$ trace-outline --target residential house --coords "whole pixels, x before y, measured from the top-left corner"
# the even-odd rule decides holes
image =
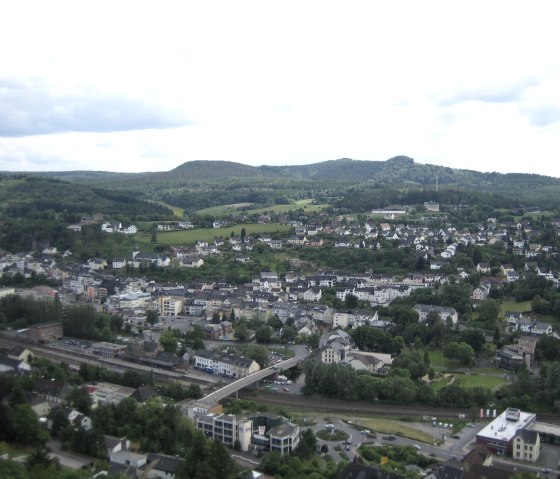
[[[418,313],[420,322],[424,322],[427,320],[428,314],[432,312],[436,312],[439,316],[442,321],[447,322],[445,321],[450,320],[454,326],[458,321],[458,314],[456,310],[451,307],[447,307],[430,305],[416,304],[413,309]]]
[[[528,320],[522,319],[517,322],[517,330],[522,332],[528,334],[539,336],[544,334],[551,335],[553,332],[553,328],[550,324],[529,319]]]
[[[44,399],[52,403],[58,404],[62,404],[71,390],[71,387],[64,382],[59,380],[45,378],[41,378],[36,382],[34,390],[40,398]]]
[[[321,351],[321,361],[326,364],[339,363],[345,359],[351,349],[351,344],[348,342],[341,339],[335,339],[326,345]]]
[[[314,302],[319,302],[322,296],[322,292],[321,288],[319,288],[314,287],[306,290],[303,294],[302,299],[305,301]]]
[[[186,256],[181,259],[180,265],[187,268],[199,268],[204,265],[204,261],[203,259],[199,257],[190,256]]]
[[[149,472],[145,477],[151,478],[174,479],[177,475],[179,468],[181,467],[185,460],[179,457],[155,453],[148,453],[147,458],[146,465],[140,469],[145,475],[148,470]]]
[[[126,267],[127,262],[126,258],[122,257],[118,257],[120,258],[114,258],[112,261],[112,268],[115,269],[121,269]]]
[[[92,271],[97,271],[105,269],[107,266],[107,262],[105,259],[99,258],[93,258],[88,260],[87,264],[88,268]]]
[[[519,429],[517,432],[513,440],[513,446],[512,453],[513,459],[535,463],[536,463],[540,455],[540,436],[537,431],[529,429]]]
[[[476,301],[482,301],[488,298],[489,292],[490,292],[490,288],[488,285],[484,284],[480,284],[480,285],[473,289],[473,291],[471,294],[471,300]]]
[[[487,262],[479,262],[476,267],[476,271],[481,274],[490,274],[491,268],[490,264]]]
[[[92,429],[92,423],[91,419],[87,416],[74,409],[67,409],[67,418],[70,424],[74,425],[74,426],[88,431]]]

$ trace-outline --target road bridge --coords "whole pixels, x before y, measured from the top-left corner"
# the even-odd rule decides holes
[[[230,383],[206,395],[197,402],[204,403],[210,406],[218,403],[227,397],[252,384],[276,373],[282,369],[288,369],[297,365],[313,353],[303,348],[300,348],[294,357],[280,362]]]

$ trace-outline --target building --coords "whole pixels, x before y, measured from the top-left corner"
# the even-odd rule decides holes
[[[165,316],[176,316],[181,314],[183,310],[183,300],[179,298],[176,298],[168,296],[158,297],[157,303],[158,309],[159,314]]]
[[[518,431],[513,441],[513,448],[512,455],[514,459],[522,461],[535,462],[537,461],[540,455],[540,436],[538,431],[523,429]]]
[[[256,450],[261,451],[276,451],[283,455],[287,455],[299,445],[300,428],[283,417],[269,414],[262,414],[251,416],[239,416],[220,414],[208,414],[196,418],[196,427],[207,436],[218,440],[231,447],[237,444],[242,451]]]
[[[196,427],[209,437],[217,440],[231,447],[235,445],[238,440],[241,451],[249,451],[251,447],[251,439],[253,431],[253,426],[252,422],[246,418],[236,417],[238,416],[221,414],[216,415],[211,413],[207,415],[196,418]]]
[[[133,388],[110,383],[95,383],[87,386],[88,392],[94,403],[109,404],[117,404],[122,400],[133,395],[136,390]]]
[[[61,322],[53,322],[51,323],[40,323],[29,326],[26,330],[21,331],[27,338],[29,340],[36,343],[49,343],[57,340],[63,337],[63,327]]]
[[[420,322],[425,322],[430,312],[436,312],[439,316],[442,321],[446,322],[449,318],[454,326],[458,321],[458,313],[454,308],[450,307],[438,306],[430,305],[416,304],[413,309],[418,313]]]
[[[122,352],[126,349],[127,345],[122,345],[106,342],[100,342],[92,344],[92,351],[96,354],[100,356],[110,358],[114,358],[122,354]]]
[[[344,360],[348,354],[351,348],[351,346],[348,342],[340,340],[334,340],[324,347],[324,348],[321,352],[321,361],[327,364],[338,363]]]
[[[151,478],[174,479],[179,469],[184,462],[184,459],[178,457],[161,454],[149,453],[147,456],[147,460],[146,465],[142,468],[145,474],[148,471],[147,477]]]
[[[260,365],[253,360],[248,358],[232,355],[231,356],[226,353],[215,351],[201,350],[194,353],[194,364],[195,368],[202,369],[208,372],[234,378],[241,378],[260,370]]]
[[[520,337],[517,344],[506,345],[497,353],[496,358],[497,365],[501,368],[514,371],[520,370],[523,366],[524,363],[530,371],[535,365],[535,356],[537,341],[537,337]]]
[[[530,429],[536,421],[536,414],[525,412],[515,408],[508,408],[489,424],[480,431],[476,437],[476,444],[483,444],[496,454],[513,456],[514,440],[521,430]]]

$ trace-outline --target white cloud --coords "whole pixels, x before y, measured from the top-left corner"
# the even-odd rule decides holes
[[[422,162],[486,171],[543,173],[560,177],[559,155],[560,101],[557,90],[560,60],[555,50],[559,42],[555,2],[477,1],[460,4],[442,1],[350,2],[315,1],[274,3],[258,1],[164,2],[120,2],[22,1],[5,6],[0,33],[1,50],[0,123],[0,169],[17,170],[105,169],[112,171],[166,170],[190,160],[227,160],[253,164],[308,163],[344,157],[379,161],[402,153]]]

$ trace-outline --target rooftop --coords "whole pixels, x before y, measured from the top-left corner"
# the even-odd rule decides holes
[[[487,438],[491,438],[495,440],[510,441],[516,434],[518,430],[528,427],[536,419],[536,414],[517,410],[518,412],[518,419],[516,420],[511,419],[512,415],[511,414],[512,409],[510,408],[501,414],[489,424],[480,431],[476,436]]]

